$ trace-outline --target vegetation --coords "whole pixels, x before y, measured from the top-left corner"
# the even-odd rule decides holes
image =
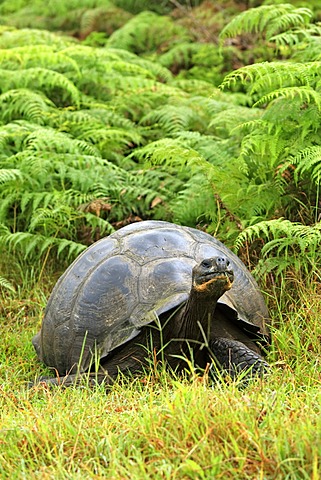
[[[39,0],[5,0],[0,3],[0,256],[1,323],[4,331],[1,353],[1,436],[0,473],[3,478],[193,478],[243,478],[319,478],[321,445],[315,433],[320,426],[320,299],[319,278],[321,137],[320,122],[321,11],[318,2],[301,3],[250,2],[97,0],[46,2]],[[45,370],[36,363],[30,340],[39,327],[46,300],[60,273],[87,245],[127,223],[142,219],[163,219],[208,230],[236,251],[259,278],[274,318],[273,343],[268,359],[276,367],[267,378],[240,389],[238,383],[213,383],[206,377],[196,377],[191,365],[184,379],[173,378],[157,368],[143,379],[123,379],[106,395],[103,390],[76,389],[51,391],[41,388],[27,390],[26,383]]]
[[[2,316],[3,334],[1,354],[1,412],[0,417],[1,433],[0,478],[71,478],[182,479],[243,478],[318,479],[320,470],[319,461],[321,448],[319,432],[320,426],[320,360],[321,356],[320,335],[320,289],[318,285],[304,285],[296,278],[271,292],[276,300],[272,304],[277,327],[274,332],[274,344],[268,358],[274,366],[272,372],[263,380],[258,380],[243,388],[236,382],[225,381],[214,383],[207,378],[194,375],[192,367],[186,373],[186,379],[170,376],[158,368],[139,378],[122,379],[106,394],[103,388],[74,388],[49,390],[41,386],[31,389],[26,389],[26,381],[32,380],[45,370],[36,362],[30,341],[36,323],[40,323],[45,300],[43,287],[30,289],[33,277],[30,272],[18,294],[7,298]],[[49,291],[53,280],[45,277],[44,283]]]

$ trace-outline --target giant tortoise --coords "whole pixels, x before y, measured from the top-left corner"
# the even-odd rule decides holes
[[[57,372],[59,377],[48,382],[70,384],[83,375],[94,376],[97,382],[109,382],[114,380],[119,372],[137,373],[147,366],[152,353],[156,359],[161,359],[173,369],[183,369],[187,359],[192,356],[198,367],[203,368],[210,362],[218,369],[228,370],[232,376],[245,369],[257,374],[265,370],[267,364],[263,358],[261,348],[269,339],[269,317],[266,305],[257,284],[240,259],[223,244],[208,234],[195,229],[161,221],[143,221],[126,226],[90,246],[73,262],[57,282],[48,301],[41,329],[33,338],[33,344],[40,360]]]

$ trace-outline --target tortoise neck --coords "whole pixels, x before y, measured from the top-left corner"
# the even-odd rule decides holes
[[[209,296],[196,290],[192,286],[192,289],[186,304],[182,306],[179,312],[175,313],[173,322],[167,317],[166,325],[163,331],[162,343],[166,346],[165,352],[167,361],[173,368],[177,368],[177,361],[183,368],[185,365],[185,360],[177,360],[177,356],[190,358],[192,348],[194,360],[198,355],[202,345],[208,344],[214,313],[219,296]]]
[[[181,329],[180,338],[189,339],[200,342],[206,342],[209,338],[210,330],[217,301],[219,297],[208,295],[198,291],[192,287],[190,294],[182,314],[180,325]]]

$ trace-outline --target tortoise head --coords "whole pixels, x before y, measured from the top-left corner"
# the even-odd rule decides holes
[[[222,256],[218,257],[214,257],[205,259],[199,264],[194,267],[192,273],[192,282],[194,291],[207,295],[216,296],[218,299],[223,293],[231,288],[234,278],[233,270],[231,269],[229,260]]]

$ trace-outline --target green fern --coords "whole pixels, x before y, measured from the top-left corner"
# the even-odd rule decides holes
[[[310,87],[306,86],[307,87],[290,87],[278,89],[273,91],[262,97],[256,102],[254,106],[271,103],[274,99],[283,98],[290,102],[297,97],[302,105],[305,103],[310,105],[315,104],[320,111],[321,107],[321,94]]]
[[[40,90],[55,102],[58,99],[55,91],[57,88],[60,92],[60,106],[62,106],[66,103],[78,106],[80,101],[80,93],[73,83],[65,76],[55,71],[41,68],[30,68],[26,69],[21,69],[16,71],[0,69],[0,89],[4,92],[12,89],[23,88],[31,88],[36,90]]]
[[[103,6],[98,6],[84,10],[82,13],[80,21],[80,37],[83,38],[92,32],[105,32],[110,35],[124,25],[132,16],[130,13],[111,4],[109,5],[104,4]]]
[[[38,234],[33,234],[26,232],[9,233],[0,235],[0,244],[8,246],[8,248],[13,250],[15,249],[20,250],[24,255],[26,259],[28,256],[35,257],[39,257],[47,253],[48,249],[56,249],[57,253],[61,254],[63,252],[66,257],[71,257],[73,258],[80,254],[86,247],[84,245],[65,239],[59,239]]]
[[[7,0],[0,5],[0,13],[6,14],[5,19],[6,23],[14,26],[18,28],[30,27],[51,30],[64,30],[70,33],[74,33],[84,21],[86,25],[88,21],[83,18],[87,12],[91,12],[96,9],[100,11],[101,15],[107,10],[112,15],[115,11],[115,7],[107,0],[95,0],[91,1],[87,0],[81,0],[77,2],[61,0],[56,0],[52,5],[52,2],[45,3],[41,1],[33,2],[27,2],[26,5],[20,0],[18,5],[13,1],[9,8]],[[123,12],[124,16],[127,14]]]
[[[316,185],[320,185],[321,181],[321,145],[317,145],[315,146],[311,146],[302,150],[295,156],[290,158],[288,162],[284,165],[280,173],[286,170],[290,165],[294,165],[296,167],[294,171],[294,177],[297,183],[301,179],[303,175],[308,173],[308,178],[310,178],[314,181]]]
[[[21,178],[21,171],[17,169],[0,169],[0,184],[1,184],[15,180],[19,178]]]
[[[0,95],[0,118],[5,122],[10,122],[19,118],[41,125],[45,125],[45,118],[52,109],[53,109],[54,105],[45,95],[31,91],[33,90],[20,88],[18,89],[10,90]]]
[[[14,292],[16,291],[14,287],[11,282],[10,282],[5,278],[1,276],[0,277],[0,288],[6,290],[11,291],[9,292]]]
[[[246,10],[234,18],[225,26],[220,35],[221,41],[226,38],[230,38],[243,33],[260,33],[264,32],[266,37],[267,41],[275,41],[277,45],[300,43],[303,32],[306,34],[306,27],[309,23],[313,15],[311,10],[304,7],[298,8],[290,4],[281,4],[277,5],[273,5],[263,5],[253,9]],[[287,36],[281,34],[285,32]],[[320,34],[320,29],[317,30]]]
[[[49,152],[50,151],[58,153],[85,154],[90,155],[99,156],[98,150],[88,143],[81,140],[70,138],[67,134],[58,132],[48,127],[45,128],[39,127],[40,128],[26,136],[23,147],[31,152],[34,151],[40,152],[45,151]]]
[[[262,117],[262,112],[258,109],[250,109],[245,107],[223,104],[221,109],[214,114],[212,119],[208,126],[210,128],[214,127],[214,132],[222,136],[227,137],[237,133],[237,127],[252,122],[256,119]]]
[[[197,163],[199,162],[203,162],[203,158],[194,150],[184,147],[182,143],[171,139],[167,138],[152,142],[142,148],[136,149],[133,155],[142,162],[148,162],[159,165],[165,164],[176,168],[185,166],[189,162]]]
[[[248,91],[250,95],[264,95],[276,89],[288,87],[294,87],[309,86],[314,87],[318,85],[318,77],[320,74],[321,62],[302,63],[284,62],[266,62],[259,64],[250,65],[241,68],[227,75],[221,85],[221,89],[230,88],[239,83],[241,83]]]
[[[74,76],[78,76],[80,72],[78,64],[72,58],[65,54],[65,51],[57,51],[57,46],[41,45],[38,44],[34,45],[26,45],[8,49],[0,49],[0,62],[1,68],[10,70],[32,68],[48,68],[55,71],[66,74],[70,73]]]
[[[70,0],[67,2],[63,0],[56,0],[54,4],[48,3],[38,2],[34,4],[34,9],[37,10],[38,8],[38,14],[42,13],[49,16],[56,15],[68,14],[72,10],[80,8],[90,8],[97,7],[101,5],[106,5],[106,3],[109,3],[108,0]],[[16,12],[15,11],[28,5],[29,2],[25,0],[19,0],[19,3],[14,2],[10,2],[10,0],[3,0],[0,11],[2,13]]]
[[[177,74],[180,69],[189,69],[192,65],[192,58],[195,53],[199,51],[202,46],[202,44],[193,43],[189,42],[181,42],[174,46],[169,50],[163,54],[159,56],[158,60],[160,64],[173,71]]]
[[[169,207],[172,212],[174,222],[185,225],[195,226],[196,223],[210,223],[218,225],[216,211],[217,213],[217,202],[213,193],[213,186],[204,177],[204,175],[196,173],[184,183],[184,187],[180,189],[178,193],[169,203]],[[206,214],[204,210],[204,205],[206,205]]]
[[[315,183],[319,182],[318,154],[317,149],[320,143],[320,65],[319,61],[305,61],[304,52],[308,55],[310,41],[314,45],[313,35],[320,35],[319,27],[309,23],[312,13],[305,9],[297,9],[290,5],[283,5],[274,9],[269,6],[249,10],[230,23],[222,33],[222,37],[239,34],[243,31],[254,31],[256,24],[258,32],[265,33],[267,39],[279,46],[286,43],[291,46],[291,50],[284,50],[286,57],[293,50],[302,61],[298,63],[291,60],[279,62],[275,61],[245,66],[227,75],[222,84],[222,88],[242,88],[251,96],[255,107],[262,107],[262,114],[256,119],[237,126],[231,133],[243,136],[239,159],[246,165],[248,175],[256,179],[256,185],[266,183],[274,186],[275,201],[275,210],[291,216],[295,220],[299,219],[304,208],[306,215],[309,208],[318,203],[318,193],[315,189]],[[303,192],[294,194],[298,183]],[[295,165],[294,175],[289,175],[289,170]],[[305,198],[304,205],[301,199],[302,194]],[[311,219],[317,215],[308,214]]]
[[[159,16],[152,12],[146,11],[137,15],[127,22],[124,26],[113,33],[109,38],[107,42],[108,46],[116,47],[137,53],[150,52],[155,51],[163,44],[173,41],[179,36],[180,40],[190,38],[188,32],[183,28],[173,22],[171,18],[164,16]]]
[[[62,49],[67,47],[71,44],[77,42],[70,37],[55,34],[46,30],[40,30],[29,28],[23,29],[6,29],[3,35],[0,36],[0,48],[5,49],[9,49],[14,48],[20,46],[22,47],[26,45],[50,45],[51,47],[55,46],[55,48]]]
[[[196,115],[194,111],[187,106],[166,105],[151,112],[141,119],[141,123],[144,125],[148,125],[159,124],[163,131],[165,135],[170,135],[182,130],[189,130],[192,122],[196,120]]]
[[[260,222],[245,229],[238,237],[236,241],[236,249],[238,249],[246,242],[253,242],[257,239],[264,240],[264,245],[261,251],[262,258],[255,271],[260,274],[265,274],[273,271],[278,275],[284,273],[285,270],[292,269],[296,272],[305,272],[317,270],[320,260],[319,247],[321,240],[321,222],[314,225],[307,226],[300,223],[294,223],[282,218],[266,221]]]
[[[232,94],[213,87],[216,80],[208,73],[211,68],[216,79],[236,58],[232,50],[220,59],[217,46],[192,42],[191,34],[172,19],[145,12],[132,18],[111,36],[103,48],[95,48],[65,38],[55,39],[40,31],[7,31],[1,38],[0,62],[3,74],[0,80],[0,180],[0,220],[8,230],[1,240],[5,246],[35,257],[48,254],[73,255],[89,243],[113,230],[114,226],[133,217],[166,219],[194,225],[199,222],[214,233],[224,232],[231,245],[237,233],[245,227],[273,217],[276,210],[280,213],[293,211],[300,200],[293,192],[296,182],[311,182],[310,174],[318,170],[318,160],[312,160],[312,153],[293,160],[304,149],[318,146],[320,115],[320,62],[272,62],[244,67],[229,74],[222,86],[240,91]],[[307,43],[313,30],[307,15],[287,7],[282,22],[275,15],[272,35],[296,34]],[[82,13],[75,7],[69,26],[78,17],[83,34],[95,24],[97,11],[105,5],[87,2]],[[286,176],[291,163],[295,170],[288,182]],[[312,188],[305,189],[309,193],[309,203],[313,204]],[[260,26],[262,32],[271,27],[268,22]],[[174,76],[176,66],[181,70],[178,77]],[[296,42],[296,51],[304,45]]]

